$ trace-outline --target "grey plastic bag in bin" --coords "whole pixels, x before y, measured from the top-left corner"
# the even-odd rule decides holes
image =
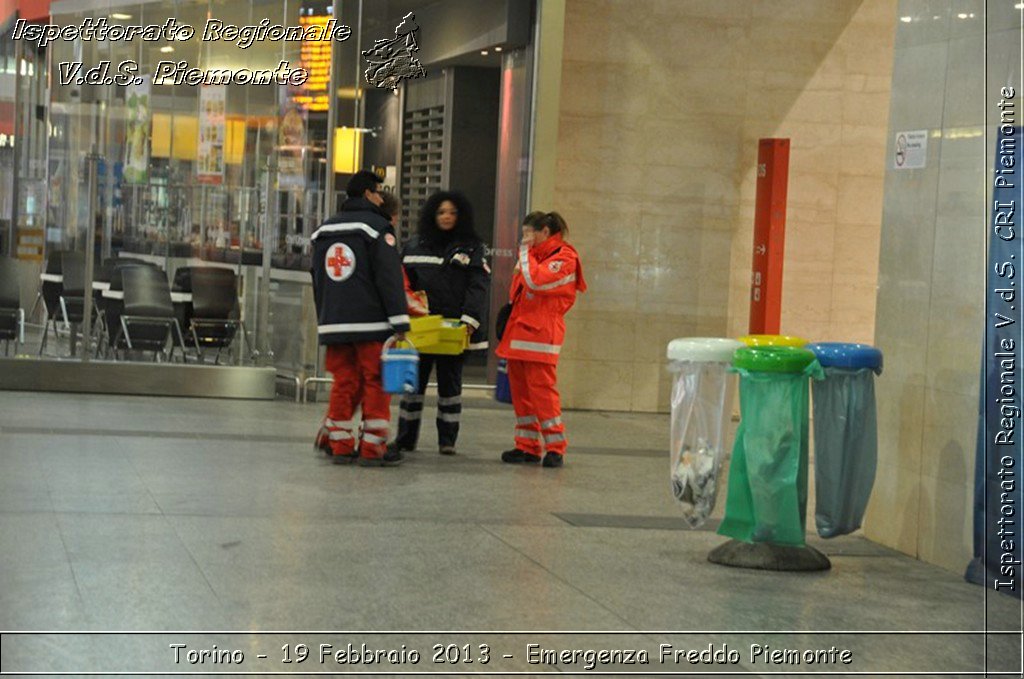
[[[877,467],[877,427],[874,377],[882,371],[882,354],[876,348],[865,345],[834,343],[821,343],[806,347],[815,352],[824,368],[825,380],[813,384],[815,484],[815,522],[819,536],[829,538],[849,534],[860,528],[871,495]]]
[[[718,338],[689,338],[673,340],[668,346],[669,370],[674,373],[671,400],[670,476],[672,493],[683,509],[683,516],[689,526],[695,528],[703,524],[714,508],[725,441],[725,427],[730,418],[734,380],[728,372],[732,355],[742,344],[733,340]]]

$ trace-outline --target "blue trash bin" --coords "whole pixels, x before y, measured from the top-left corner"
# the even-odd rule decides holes
[[[828,342],[807,345],[815,354],[824,371],[825,379],[813,384],[815,484],[815,520],[818,534],[825,539],[851,533],[860,527],[871,494],[877,466],[877,427],[874,376],[882,371],[883,359],[881,351],[874,347],[862,344]]]
[[[497,363],[497,370],[495,392],[495,399],[500,402],[508,404],[512,404],[512,398],[510,384],[507,372],[507,363],[506,359],[499,359]]]

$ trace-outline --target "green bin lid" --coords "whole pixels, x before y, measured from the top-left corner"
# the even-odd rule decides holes
[[[801,372],[816,359],[814,352],[804,348],[781,346],[759,346],[755,347],[743,347],[736,350],[733,359],[733,367],[752,371],[767,372],[783,372],[792,373]]]

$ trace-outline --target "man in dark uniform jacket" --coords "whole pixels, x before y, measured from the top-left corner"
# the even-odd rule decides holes
[[[334,463],[349,463],[358,459],[363,466],[394,466],[402,460],[400,452],[386,450],[390,412],[390,395],[382,390],[380,357],[384,341],[392,335],[402,338],[410,326],[403,281],[402,268],[389,218],[380,208],[379,179],[373,172],[363,170],[355,174],[346,187],[347,198],[339,213],[327,220],[313,235],[312,275],[320,344],[326,345],[326,367],[334,377],[325,424]],[[363,423],[357,432],[353,418],[361,403]]]

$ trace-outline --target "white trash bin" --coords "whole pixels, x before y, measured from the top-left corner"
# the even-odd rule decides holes
[[[728,371],[735,350],[745,345],[736,340],[721,338],[680,338],[670,342],[667,349],[670,371],[674,373],[671,402],[671,437],[670,464],[672,493],[683,509],[684,517],[690,527],[697,528],[704,523],[714,508],[719,474],[725,442],[725,429],[730,418],[735,381]]]

